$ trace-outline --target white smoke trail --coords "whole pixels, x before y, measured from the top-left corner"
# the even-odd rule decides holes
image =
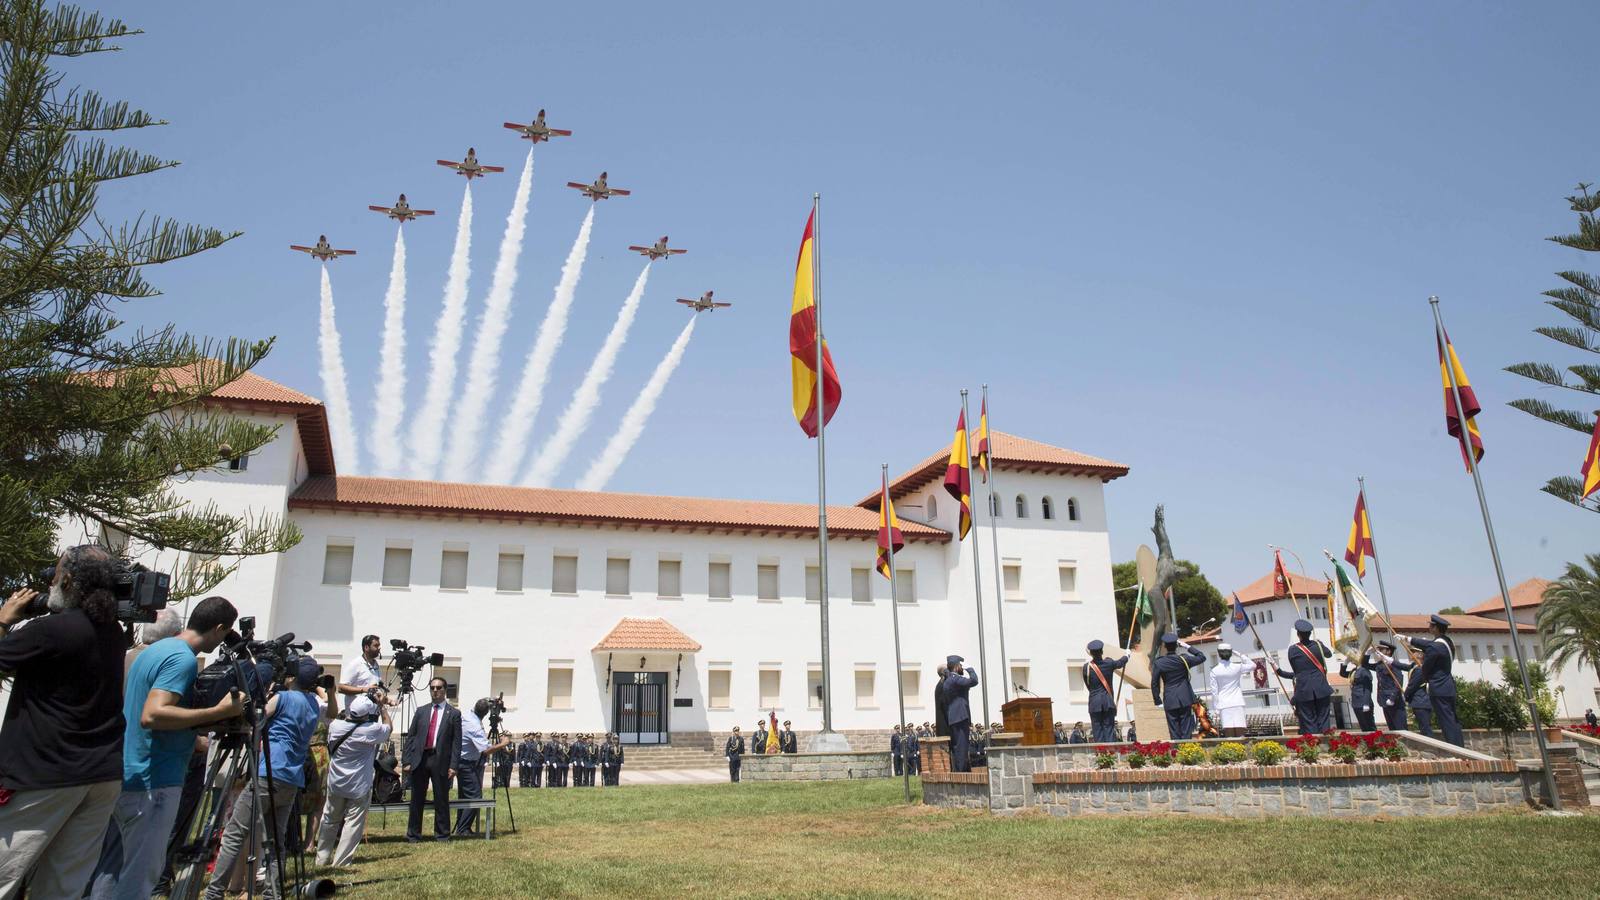
[[[691,318],[652,374],[642,391],[625,413],[616,432],[577,484],[578,490],[595,491],[601,490],[617,470],[640,435],[671,375],[682,359],[698,318],[698,314]]]
[[[447,275],[442,306],[431,341],[429,377],[420,412],[413,420],[408,439],[411,450],[410,473],[413,478],[430,479],[434,477],[441,451],[446,416],[454,384],[457,357],[461,340],[470,271],[472,200],[470,180],[464,194],[455,241]]]
[[[551,364],[562,340],[585,258],[592,228],[594,209],[592,205],[564,264],[553,298],[527,357],[519,384],[488,463],[485,481],[495,484],[507,484],[513,479],[524,454],[527,438],[540,407]]]
[[[404,414],[406,377],[405,354],[406,250],[401,223],[397,228],[390,278],[384,301],[385,313],[381,348],[379,378],[375,392],[370,446],[378,476],[393,476],[398,472],[403,455],[399,433]]]
[[[601,389],[609,378],[640,304],[650,270],[648,261],[620,310],[616,320],[563,414],[553,435],[547,439],[527,471],[522,483],[529,486],[548,486],[559,471],[577,438],[584,432],[599,402]]]
[[[479,439],[487,407],[496,387],[501,344],[509,322],[511,302],[518,275],[518,263],[524,238],[526,214],[530,199],[534,152],[530,147],[511,206],[486,302],[467,362],[467,377],[461,396],[451,418],[450,438],[444,464],[444,477],[448,480],[471,481],[471,468],[479,456]]]
[[[345,460],[348,472],[360,471],[359,449],[353,424],[340,338],[337,328],[331,283],[326,264],[321,271],[321,299],[319,340],[321,371],[326,408],[336,457]]]

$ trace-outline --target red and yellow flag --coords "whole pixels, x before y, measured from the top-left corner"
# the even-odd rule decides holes
[[[980,422],[976,438],[976,454],[977,464],[980,470],[983,483],[987,484],[988,476],[991,462],[990,457],[990,440],[985,396],[981,402],[980,411]]]
[[[1359,490],[1354,516],[1344,557],[1347,563],[1355,567],[1358,578],[1364,577],[1365,561],[1368,557],[1375,558],[1375,548],[1365,505],[1364,492]]]
[[[944,480],[945,491],[960,502],[959,531],[957,540],[965,538],[972,526],[972,512],[970,492],[970,463],[968,435],[965,419],[965,408],[959,417]]]
[[[813,254],[815,209],[807,223],[798,255],[791,313],[789,342],[791,358],[793,412],[803,431],[810,437],[816,437],[819,429],[817,402],[817,349],[818,337],[814,287]],[[822,390],[824,405],[821,421],[824,425],[831,420],[840,402],[842,391],[827,344],[824,338],[822,342]]]
[[[1459,359],[1446,333],[1436,330],[1436,341],[1438,345],[1441,377],[1443,385],[1448,434],[1460,443],[1464,464],[1470,472],[1471,464],[1467,458],[1469,442],[1474,461],[1481,461],[1484,455],[1484,447],[1475,418],[1481,408]],[[1452,371],[1460,396],[1462,409],[1457,408],[1452,390],[1451,379]],[[1451,369],[1446,369],[1446,358]],[[1461,427],[1464,418],[1466,428]]]
[[[1596,424],[1581,472],[1583,479],[1582,493],[1579,500],[1585,499],[1600,488],[1600,412],[1597,412]]]
[[[1274,573],[1273,594],[1274,598],[1284,598],[1292,596],[1292,586],[1281,556],[1281,551],[1274,550]]]
[[[876,568],[886,579],[891,578],[890,556],[892,552],[898,552],[904,547],[904,541],[888,489],[885,475],[880,496],[880,527],[878,535],[878,547]]]
[[[779,729],[775,711],[769,709],[769,718],[770,726],[767,732],[767,741],[764,748],[764,754],[769,755],[781,753],[781,742]]]

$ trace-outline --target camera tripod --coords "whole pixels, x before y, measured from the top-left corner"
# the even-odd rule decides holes
[[[498,767],[492,757],[489,761],[491,784],[491,798],[498,800],[499,791],[504,788],[508,814],[511,825],[511,831],[514,835],[517,830],[508,777],[503,785],[496,787]],[[503,736],[500,726],[500,716],[498,712],[491,712],[488,739],[491,746],[497,743]]]

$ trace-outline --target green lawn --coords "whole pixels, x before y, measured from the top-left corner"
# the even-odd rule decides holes
[[[1600,868],[1600,816],[1558,818],[1521,814],[1426,820],[1337,821],[1296,819],[1255,822],[1177,817],[1056,819],[1035,815],[997,819],[986,814],[904,806],[898,780],[862,782],[739,784],[513,791],[518,833],[512,836],[503,808],[498,839],[412,845],[403,842],[404,821],[391,815],[386,829],[376,816],[354,868],[333,874],[344,897],[521,897],[816,896],[877,897],[1220,896],[1320,897],[1333,895],[1594,897]]]

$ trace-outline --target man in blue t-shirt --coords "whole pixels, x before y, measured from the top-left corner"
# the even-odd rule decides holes
[[[196,739],[195,728],[241,714],[240,697],[235,693],[211,707],[195,709],[185,705],[198,671],[197,654],[212,652],[228,634],[237,618],[237,611],[227,599],[213,595],[194,606],[185,629],[178,636],[158,641],[140,653],[127,673],[124,688],[123,782],[91,885],[91,899],[149,898],[165,865],[166,848],[176,819],[182,787]]]
[[[303,657],[290,666],[285,688],[272,695],[263,709],[265,751],[257,770],[260,794],[270,796],[263,815],[272,814],[277,847],[287,856],[286,831],[297,793],[304,787],[309,746],[322,714],[314,693],[322,666],[310,657]],[[232,815],[222,835],[220,851],[213,870],[216,875],[206,888],[206,900],[220,900],[224,895],[229,873],[240,853],[248,852],[247,844],[257,821],[256,793],[248,788],[234,804]],[[279,860],[271,855],[269,844],[264,896],[277,899]]]

